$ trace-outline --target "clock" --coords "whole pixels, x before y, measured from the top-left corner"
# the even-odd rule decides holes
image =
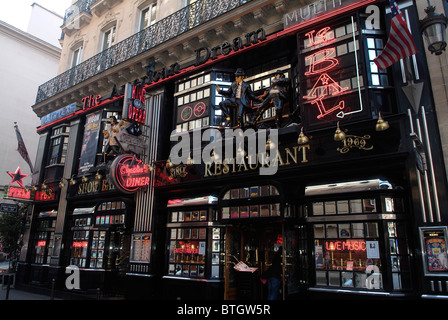
[[[142,102],[138,99],[134,99],[133,101],[133,105],[138,108],[141,108],[142,106]]]

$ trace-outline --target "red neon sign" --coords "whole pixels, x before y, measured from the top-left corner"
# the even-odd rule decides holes
[[[10,171],[6,172],[11,176],[12,180],[11,179],[10,185],[11,185],[15,182],[21,186],[22,188],[23,186],[23,179],[29,176],[25,174],[22,174],[20,166],[19,168],[18,166],[15,172],[8,172]]]
[[[174,248],[174,253],[183,254],[199,254],[199,249],[197,244],[196,246],[193,244],[187,243],[178,248]]]
[[[88,242],[86,241],[74,241],[73,243],[73,247],[76,248],[81,248],[86,247],[88,246]]]
[[[113,181],[117,188],[126,193],[132,193],[136,191],[142,187],[149,185],[150,179],[150,172],[148,164],[142,164],[142,160],[138,159],[131,155],[123,155],[116,158],[113,162],[110,170]]]
[[[34,199],[37,201],[47,201],[54,200],[55,198],[55,193],[53,189],[52,192],[48,194],[47,192],[43,191],[37,191],[36,190]]]
[[[38,241],[37,244],[37,246],[44,247],[46,246],[46,241],[42,240],[43,241]]]
[[[8,197],[13,198],[23,199],[30,200],[31,198],[31,190],[27,190],[24,188],[10,186],[8,192]]]
[[[319,114],[316,118],[321,119],[337,110],[343,110],[345,107],[345,103],[343,100],[338,102],[337,104],[329,108],[324,105],[323,99],[329,97],[339,95],[349,89],[346,87],[341,87],[333,78],[329,76],[327,72],[339,65],[339,60],[334,57],[336,53],[335,48],[326,48],[308,56],[305,58],[309,63],[309,68],[305,73],[306,76],[313,76],[320,75],[308,94],[304,95],[303,98],[307,100],[311,100],[310,102],[318,108]],[[317,47],[327,45],[332,43],[336,40],[333,33],[329,27],[326,27],[316,32],[315,29],[305,34],[308,38],[308,42],[307,47]]]
[[[325,241],[325,249],[328,251],[366,251],[366,244],[365,240],[339,240],[337,241]]]

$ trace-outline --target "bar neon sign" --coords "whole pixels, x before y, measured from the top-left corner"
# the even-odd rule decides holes
[[[345,87],[342,87],[327,73],[339,65],[339,60],[335,58],[336,50],[335,48],[325,48],[305,57],[306,61],[309,62],[309,67],[305,74],[307,76],[319,76],[309,93],[303,96],[303,98],[309,101],[318,108],[319,114],[316,118],[321,119],[338,110],[345,110],[345,101],[341,100],[335,105],[329,107],[324,104],[323,99],[341,94],[349,88]],[[307,47],[319,47],[328,45],[334,42],[336,39],[330,27],[325,27],[316,32],[316,29],[305,34],[308,39]]]

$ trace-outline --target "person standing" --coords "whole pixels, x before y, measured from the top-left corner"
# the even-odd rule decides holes
[[[268,300],[277,300],[278,296],[280,292],[281,280],[283,271],[282,270],[282,247],[275,245],[274,248],[274,254],[271,265],[267,271],[261,277],[267,279],[268,293]]]

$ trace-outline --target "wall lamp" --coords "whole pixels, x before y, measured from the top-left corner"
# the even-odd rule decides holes
[[[428,46],[428,50],[433,54],[440,55],[445,50],[447,45],[446,40],[446,30],[447,26],[448,18],[441,14],[435,14],[435,7],[430,5],[429,0],[428,1],[428,7],[424,10],[427,14],[425,18],[419,21],[420,25],[420,30],[426,40]]]

